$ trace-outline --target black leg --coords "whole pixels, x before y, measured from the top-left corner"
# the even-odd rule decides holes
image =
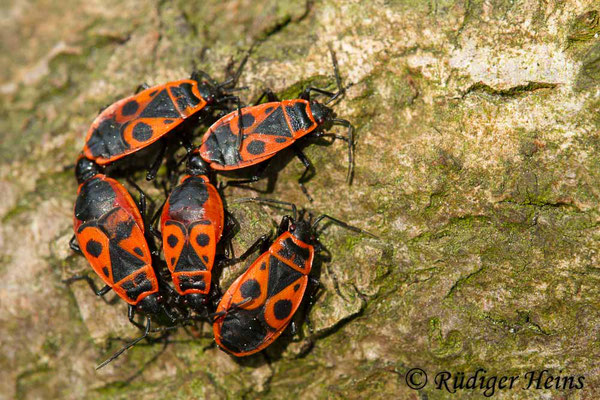
[[[187,153],[186,156],[186,157],[193,151],[194,147],[192,143],[185,137],[184,136],[180,136],[179,139],[180,144],[185,148]]]
[[[262,248],[265,243],[269,241],[270,237],[270,234],[264,234],[257,239],[242,255],[236,258],[224,260],[223,259],[220,263],[221,266],[227,266],[231,265],[236,264],[243,261],[248,258],[251,254],[255,252],[259,249]]]
[[[337,97],[335,93],[318,88],[312,87],[308,87],[301,93],[300,98],[306,100],[310,100],[310,92],[314,92],[328,96],[331,98]]]
[[[288,231],[290,223],[290,222],[294,221],[293,220],[292,216],[287,215],[282,218],[282,219],[278,227],[277,233],[277,237],[281,236],[284,232]]]
[[[100,289],[98,289],[95,283],[89,276],[85,275],[76,275],[62,281],[64,284],[69,285],[74,282],[81,280],[85,280],[95,295],[101,297],[103,301],[109,304],[110,302],[103,296],[111,290],[111,286],[107,285]]]
[[[295,204],[288,202],[271,199],[263,198],[255,197],[257,198],[239,198],[233,201],[236,203],[253,202],[267,204],[276,205],[289,206],[293,213],[293,220],[297,220],[298,216],[297,208]]]
[[[166,152],[167,144],[165,137],[159,140],[161,142],[160,146],[161,146],[156,158],[147,172],[146,179],[148,181],[155,179],[156,175],[164,157]]]
[[[247,184],[256,182],[263,178],[266,170],[271,162],[271,158],[261,163],[257,170],[255,175],[248,179],[230,180],[227,181],[220,186],[221,191],[228,186],[232,186],[239,187]]]
[[[98,112],[98,116],[100,114],[112,104],[106,104],[100,108]]]
[[[135,94],[137,94],[144,90],[148,89],[151,87],[146,83],[141,83],[136,89]]]
[[[161,233],[157,230],[154,226],[156,222],[161,215],[165,205],[168,199],[168,197],[167,197],[156,211],[152,217],[149,224],[149,229],[152,235],[159,239],[162,239]]]
[[[234,236],[239,230],[239,224],[232,214],[225,210],[225,225],[223,231],[224,232],[221,238],[220,242],[225,244],[224,250],[226,258],[233,258],[233,248],[231,240]]]
[[[70,249],[77,253],[81,255],[83,255],[83,253],[81,250],[75,235],[74,234],[69,242],[69,245]]]
[[[254,105],[259,105],[266,96],[268,102],[278,102],[280,101],[278,97],[270,90],[272,89],[265,89],[261,95],[259,97],[254,103]]]
[[[306,100],[310,100],[310,93],[314,92],[328,96],[329,98],[326,103],[326,104],[330,103],[336,99],[340,96],[345,93],[345,88],[343,88],[339,71],[337,59],[333,50],[330,43],[328,46],[330,51],[338,91],[334,93],[334,92],[327,91],[322,89],[313,87],[309,87],[303,91],[299,97]]]
[[[320,131],[316,131],[312,136],[308,136],[308,138],[313,138],[330,137],[348,142],[350,140],[345,136],[343,136],[332,133],[327,133]]]
[[[242,306],[252,301],[254,299],[251,297],[245,299],[240,302],[231,304],[229,309],[224,311],[213,313],[208,315],[209,320],[211,320],[214,322],[220,318],[238,309]]]
[[[236,85],[248,59],[253,50],[254,46],[253,44],[248,50],[245,56],[240,63],[237,70],[231,77],[227,79],[223,82],[217,85],[217,88],[221,89],[232,90]]]
[[[114,354],[108,359],[96,367],[96,371],[97,370],[103,367],[118,357],[124,352],[135,345],[142,340],[147,337],[150,331],[151,321],[150,317],[146,317],[146,324],[144,334],[134,340],[121,348],[121,349]]]
[[[292,148],[297,158],[301,161],[305,168],[305,169],[298,181],[298,183],[302,191],[305,195],[308,198],[309,202],[314,202],[312,198],[305,187],[304,182],[309,179],[308,177],[309,173],[311,177],[314,176],[314,168],[309,160],[299,148],[296,144],[292,144]]]
[[[222,97],[218,99],[217,98],[216,105],[218,106],[222,104],[222,103],[226,103],[230,101],[232,101],[236,103],[238,107],[238,109],[241,108],[241,102],[238,96],[230,95]]]
[[[146,216],[148,208],[146,200],[150,202],[153,208],[155,204],[153,199],[144,192],[132,179],[128,177],[127,182],[137,190],[139,194],[138,207],[145,225],[149,225],[146,219],[147,215]]]
[[[145,329],[144,325],[140,324],[134,319],[135,315],[135,308],[133,305],[129,304],[128,307],[128,319],[130,322],[131,323],[140,329],[143,330]]]
[[[354,232],[361,233],[365,234],[374,238],[378,238],[378,237],[369,232],[356,227],[350,225],[338,219],[325,214],[324,214],[316,218],[312,226],[315,231],[317,226],[322,220],[327,219],[331,221],[331,222]]]
[[[353,175],[354,155],[354,127],[349,121],[340,119],[332,119],[333,123],[339,125],[348,127],[347,137],[348,149],[348,164],[347,183],[351,185]]]
[[[292,337],[292,341],[296,342],[300,340],[296,336],[298,333],[298,328],[295,322],[295,321],[292,320],[290,323],[290,334]]]
[[[200,83],[203,79],[213,86],[218,86],[218,84],[209,74],[204,71],[200,70],[194,70],[191,75],[191,79],[196,81],[196,82]]]
[[[316,286],[314,287],[309,295],[308,299],[308,306],[305,313],[305,317],[304,320],[307,326],[310,336],[314,335],[314,326],[311,321],[310,316],[310,311],[312,308],[314,304],[317,293],[320,287],[320,285],[318,281],[316,281]],[[310,278],[314,279],[315,278],[309,277]],[[308,283],[312,282],[312,280]]]

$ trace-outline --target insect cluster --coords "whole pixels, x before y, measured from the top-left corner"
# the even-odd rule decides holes
[[[316,287],[316,279],[309,276],[315,255],[323,248],[318,239],[317,227],[323,219],[357,232],[365,232],[327,215],[316,218],[290,203],[271,199],[245,198],[236,201],[252,201],[287,208],[293,213],[282,218],[275,240],[264,234],[243,254],[235,259],[225,246],[233,236],[235,222],[225,208],[221,193],[226,186],[241,185],[260,179],[270,159],[284,148],[291,147],[306,169],[299,181],[304,193],[308,194],[302,183],[311,165],[295,142],[305,137],[333,136],[348,143],[348,184],[352,176],[353,154],[353,127],[348,121],[334,118],[333,110],[326,105],[344,93],[333,52],[333,62],[338,89],[335,93],[312,87],[305,88],[299,98],[281,101],[268,90],[253,105],[245,106],[233,92],[246,58],[231,78],[219,84],[202,72],[195,72],[190,78],[152,87],[141,86],[136,94],[118,101],[101,111],[88,130],[83,150],[76,163],[76,177],[79,185],[74,210],[74,236],[70,243],[72,249],[83,254],[105,285],[99,291],[88,275],[73,276],[64,282],[85,280],[99,297],[112,290],[128,304],[128,319],[144,333],[97,367],[102,367],[151,333],[171,329],[197,321],[207,321],[213,325],[214,337],[220,348],[236,356],[245,356],[259,351],[270,345],[286,328],[303,300],[308,287]],[[147,180],[154,179],[164,158],[174,171],[186,160],[185,176],[169,188],[164,184],[167,199],[154,216],[147,215],[147,196],[129,176],[125,175],[130,184],[140,192],[137,202],[120,182],[108,175],[110,168],[151,147],[158,156],[148,168]],[[216,270],[244,260],[259,249],[262,253],[223,294],[212,275]],[[215,172],[247,168],[257,164],[258,172],[249,179],[228,181],[216,186]],[[190,132],[207,122],[212,123],[196,146]],[[173,152],[166,152],[174,144],[183,145],[188,152],[178,163]],[[347,127],[347,136],[325,133],[324,129],[334,124]],[[327,96],[326,104],[310,99],[313,94]],[[145,324],[135,320],[136,313],[145,317]]]

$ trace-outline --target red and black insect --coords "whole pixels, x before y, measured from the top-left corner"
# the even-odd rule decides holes
[[[70,244],[72,249],[83,254],[106,285],[101,290],[96,290],[94,283],[87,275],[73,277],[64,281],[69,284],[78,280],[86,280],[97,295],[102,296],[112,290],[129,305],[128,316],[130,321],[145,332],[142,336],[136,339],[98,367],[102,367],[149,334],[151,325],[151,315],[163,323],[174,325],[184,316],[169,303],[171,296],[166,288],[159,285],[159,280],[152,266],[152,256],[146,239],[143,215],[127,190],[115,180],[100,173],[100,168],[92,161],[82,156],[77,162],[76,173],[79,185],[77,198],[74,209],[74,236]],[[134,315],[137,310],[146,316],[146,325],[135,322]]]
[[[296,141],[310,134],[314,137],[330,136],[347,141],[349,164],[347,178],[348,184],[352,180],[354,129],[349,121],[335,118],[333,110],[325,105],[309,98],[312,92],[323,94],[329,96],[328,104],[344,93],[333,51],[332,56],[338,89],[335,93],[312,87],[306,88],[298,99],[279,101],[272,92],[266,91],[259,99],[256,105],[242,108],[241,112],[232,112],[221,118],[210,127],[203,137],[200,152],[201,156],[214,170],[234,170],[257,164],[269,159],[283,149],[290,146],[306,168],[299,181],[301,185],[311,168],[310,162],[297,146]],[[324,133],[323,129],[335,124],[348,127],[347,137]],[[259,179],[266,165],[260,173],[243,183],[253,182]],[[258,104],[266,95],[268,103]]]
[[[102,111],[96,118],[89,129],[86,138],[83,152],[86,157],[100,165],[108,164],[148,146],[162,138],[192,116],[202,111],[207,113],[215,109],[230,110],[228,103],[234,101],[240,107],[239,98],[226,92],[235,85],[247,58],[246,56],[235,75],[221,84],[214,82],[206,73],[199,71],[193,73],[190,79],[179,80],[152,87],[142,85],[139,92],[132,96],[119,100]],[[149,174],[150,180],[159,166],[165,151],[166,142],[164,142],[158,157]]]
[[[213,328],[216,343],[223,349],[236,356],[247,356],[266,348],[285,330],[301,303],[310,280],[309,274],[313,264],[315,253],[321,250],[322,246],[317,238],[317,225],[325,219],[356,232],[368,233],[327,215],[321,215],[311,222],[312,216],[305,220],[303,211],[297,218],[296,206],[290,203],[264,199],[241,199],[241,201],[253,201],[291,206],[294,216],[284,216],[278,230],[277,237],[271,244],[229,288],[222,298],[216,310]],[[269,235],[264,235],[239,259],[243,259],[267,242]]]
[[[161,227],[164,255],[171,274],[175,290],[184,297],[185,303],[197,312],[201,312],[211,288],[211,273],[215,260],[217,245],[221,239],[224,228],[225,218],[225,212],[221,198],[216,188],[210,183],[208,167],[195,150],[189,157],[187,165],[187,175],[183,177],[180,184],[173,189],[164,206],[161,217]]]

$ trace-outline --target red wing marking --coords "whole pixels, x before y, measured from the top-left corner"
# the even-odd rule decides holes
[[[93,269],[102,279],[106,284],[112,287],[114,283],[112,275],[112,269],[109,251],[109,239],[102,230],[95,226],[88,226],[82,225],[81,230],[75,229],[77,240],[81,250]]]
[[[116,160],[151,144],[183,122],[188,117],[205,107],[207,103],[199,94],[196,81],[191,80],[180,80],[146,89],[139,93],[117,101],[100,113],[93,122],[87,134],[84,152],[87,157],[102,165]]]
[[[307,286],[308,280],[308,276],[303,276],[274,296],[269,298],[265,305],[265,320],[271,327],[277,331],[274,334],[276,338],[287,325],[301,303]]]
[[[241,303],[251,297],[253,300],[241,306],[242,309],[251,310],[263,306],[267,298],[267,291],[269,268],[269,253],[264,253],[249,267],[247,271],[236,280],[229,288],[218,305],[217,312],[226,310],[230,308],[232,304],[237,304]]]
[[[215,227],[212,225],[204,225],[199,223],[191,227],[191,231],[189,233],[189,242],[196,253],[204,263],[208,271],[211,271],[213,266],[216,250],[217,239],[215,235]]]
[[[178,221],[168,220],[168,223],[163,223],[162,227],[163,249],[168,268],[171,273],[174,273],[174,271],[187,239],[186,231],[184,225]]]
[[[283,262],[292,268],[303,274],[307,274],[310,272],[314,258],[314,247],[298,239],[289,232],[285,232],[277,238],[270,247],[269,252]]]

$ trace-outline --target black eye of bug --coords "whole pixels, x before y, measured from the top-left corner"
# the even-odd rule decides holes
[[[158,295],[157,294],[156,299],[158,303],[162,303],[164,301],[164,297],[162,295]]]

